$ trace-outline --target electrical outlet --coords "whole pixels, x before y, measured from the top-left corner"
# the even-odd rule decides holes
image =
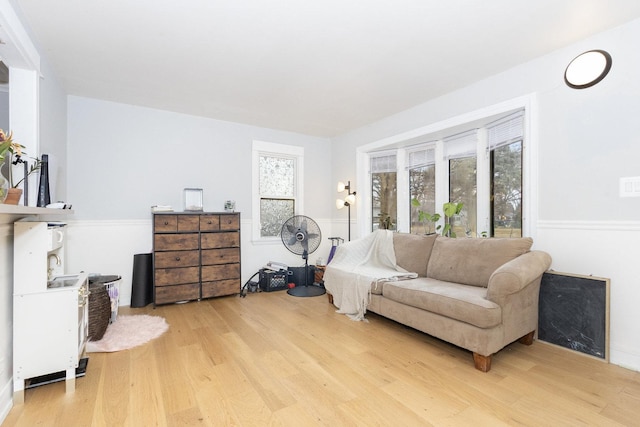
[[[620,197],[640,197],[640,177],[620,177]]]

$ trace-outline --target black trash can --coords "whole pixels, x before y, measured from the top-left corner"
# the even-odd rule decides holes
[[[144,307],[153,302],[152,253],[145,253],[143,254],[135,254],[134,258],[132,280],[131,302],[130,307],[135,308],[139,308]]]

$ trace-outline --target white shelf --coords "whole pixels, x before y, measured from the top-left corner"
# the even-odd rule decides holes
[[[17,205],[0,204],[0,223],[12,223],[18,219],[31,216],[36,216],[40,217],[47,216],[58,217],[75,214],[73,210],[65,209],[58,209],[37,207],[33,207]]]

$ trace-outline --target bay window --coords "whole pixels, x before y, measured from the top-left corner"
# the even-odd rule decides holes
[[[386,228],[419,234],[435,232],[437,226],[444,227],[443,204],[447,202],[464,203],[461,212],[450,219],[452,229],[457,237],[523,237],[524,145],[524,108],[504,112],[501,117],[496,114],[485,119],[477,119],[467,125],[458,123],[448,134],[447,129],[439,130],[436,135],[425,134],[424,139],[432,142],[416,144],[415,137],[409,140],[413,144],[406,147],[396,142],[399,149],[368,153],[371,190],[371,229]],[[441,214],[437,225],[428,220],[434,214]]]

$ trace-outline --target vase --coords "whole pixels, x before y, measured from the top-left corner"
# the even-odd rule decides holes
[[[4,204],[17,205],[18,205],[19,202],[22,195],[23,190],[22,189],[14,188],[9,188],[7,191],[7,195]]]
[[[40,179],[38,195],[37,202],[37,207],[46,207],[50,203],[49,177],[48,170],[48,155],[44,153],[41,157],[40,175]]]
[[[6,197],[7,198],[9,187],[9,182],[0,172],[0,204],[5,202]]]

